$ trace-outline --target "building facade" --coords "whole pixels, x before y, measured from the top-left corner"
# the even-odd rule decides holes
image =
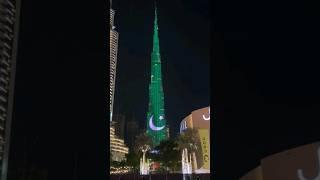
[[[155,146],[159,144],[163,140],[168,139],[168,129],[165,116],[164,101],[164,95],[162,83],[162,75],[160,51],[159,39],[158,34],[157,9],[155,8],[154,30],[153,37],[153,49],[151,57],[151,81],[149,85],[149,109],[147,115],[147,134],[151,137],[152,141]]]
[[[128,147],[124,144],[123,135],[124,127],[120,128],[118,128],[116,122],[114,124],[112,121],[114,117],[113,116],[114,93],[115,91],[116,69],[117,62],[118,40],[118,33],[119,32],[115,31],[114,20],[115,11],[112,9],[110,9],[110,154],[112,161],[121,161],[125,160],[125,155],[128,154]],[[115,133],[116,126],[118,131],[122,134],[122,138],[119,138]],[[121,121],[120,123],[121,117],[122,116],[116,116],[117,119],[118,117],[118,126],[124,123],[124,119],[122,123]],[[112,4],[112,1],[110,1],[110,8]]]
[[[320,180],[320,142],[316,142],[314,143],[305,145],[274,154],[264,158],[260,162],[260,166],[252,170],[239,179],[241,180],[281,180],[285,179],[292,180]]]
[[[111,126],[110,129],[110,147],[111,157],[112,161],[115,161],[120,162],[126,160],[125,155],[128,154],[129,150],[124,143],[124,140],[119,138],[115,135],[115,130],[113,126]]]
[[[186,129],[190,128],[191,129],[196,129],[198,132],[199,145],[198,151],[193,154],[192,158],[193,164],[193,168],[195,171],[195,173],[210,173],[210,107],[206,107],[206,108],[199,109],[194,111],[180,122],[180,133],[181,133]]]
[[[18,31],[19,27],[20,5],[20,0],[0,0],[0,167],[1,173],[0,180],[6,180],[7,178],[8,161],[10,140],[11,122],[12,118],[13,98],[14,91],[15,71],[17,52]]]
[[[113,108],[114,100],[115,87],[116,75],[117,58],[118,46],[118,40],[119,36],[117,31],[115,31],[114,21],[115,11],[112,9],[110,9],[110,77],[109,75],[110,79],[110,121],[112,121]],[[110,1],[110,6],[112,3],[112,1]]]

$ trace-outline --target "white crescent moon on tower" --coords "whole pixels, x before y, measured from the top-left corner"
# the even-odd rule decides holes
[[[207,118],[204,114],[203,117],[203,118],[205,121],[209,121],[210,119],[210,107],[209,109],[209,116]]]
[[[149,120],[149,125],[150,129],[152,129],[154,131],[159,131],[165,128],[165,126],[159,127],[158,127],[153,124],[153,115],[152,115]]]

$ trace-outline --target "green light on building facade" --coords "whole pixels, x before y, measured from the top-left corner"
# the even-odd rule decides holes
[[[155,9],[154,31],[153,38],[153,50],[151,56],[151,81],[149,85],[149,109],[147,115],[147,133],[151,138],[154,145],[159,145],[160,141],[164,140],[168,138],[168,131],[166,123],[164,105],[164,96],[162,84],[161,65],[160,50],[158,32],[157,13],[157,9]]]

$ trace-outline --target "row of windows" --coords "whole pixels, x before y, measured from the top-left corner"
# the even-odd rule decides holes
[[[129,149],[126,147],[125,146],[123,143],[111,143],[110,145],[111,147],[115,147],[121,149]]]
[[[110,58],[112,59],[116,59],[117,55],[117,53],[118,49],[116,48],[111,48],[110,51]]]
[[[5,121],[5,117],[0,113],[0,121]]]
[[[114,17],[115,13],[114,10],[110,9],[110,26],[111,28],[114,24]]]
[[[0,95],[0,101],[5,102],[7,102],[7,100],[4,96]]]
[[[2,159],[3,146],[4,142],[3,139],[4,135],[4,131],[5,121],[7,117],[7,99],[10,79],[11,61],[12,47],[14,35],[14,29],[15,17],[16,13],[14,1],[6,0],[2,0],[0,6],[1,6],[0,13],[0,70],[0,159]]]
[[[117,40],[118,38],[118,32],[114,30],[110,30],[110,40]]]
[[[7,15],[8,16],[1,16],[0,18],[0,22],[3,24],[13,25],[14,23],[14,18]]]
[[[124,153],[128,153],[129,149],[127,148],[115,147],[111,147],[111,151],[121,152]]]
[[[115,70],[116,66],[116,60],[114,59],[113,58],[110,62],[110,70]]]
[[[112,151],[117,152],[123,153],[126,154],[129,152],[127,151],[119,150],[115,149],[111,149]]]
[[[5,51],[2,51],[2,53],[0,52],[1,53],[0,56],[1,60],[1,64],[0,65],[4,65],[5,67],[3,68],[7,69],[10,69],[10,63],[9,65],[10,58],[3,56],[7,54],[6,53]]]
[[[115,47],[109,46],[111,47],[110,50],[110,57],[113,59],[115,59],[117,54],[118,50],[116,46]]]
[[[124,144],[118,144],[120,145],[114,144],[110,144],[110,147],[115,149],[128,150],[128,146],[127,148]]]
[[[110,33],[110,69],[110,105],[110,112],[112,112],[113,108],[113,103],[115,84],[116,65],[117,54],[118,48],[118,33],[115,31],[111,30]],[[113,26],[113,21],[112,24],[111,26]],[[112,13],[114,13],[113,11]],[[112,16],[114,15],[110,15]],[[110,17],[112,18],[114,17]]]
[[[13,3],[9,0],[5,0],[3,3],[3,5],[9,6],[10,9],[11,7],[14,12],[15,10],[15,8],[14,3]]]
[[[129,150],[127,149],[121,149],[115,148],[111,148],[111,151],[124,153],[127,154]]]
[[[110,31],[110,44],[111,46],[115,44],[117,44],[118,40],[118,33],[117,35],[116,31]]]
[[[6,90],[8,89],[6,89],[2,86],[0,86],[0,91],[4,92],[5,93],[9,92]]]
[[[0,68],[0,72],[7,76],[10,75],[8,73],[9,69],[8,68],[4,69],[6,68]]]
[[[1,48],[0,46],[1,50],[6,50],[11,51],[11,48],[7,42],[1,42]],[[3,33],[2,30],[1,33]]]
[[[124,143],[124,140],[117,138],[115,137],[117,136],[110,136],[110,142],[117,142]]]
[[[117,48],[118,41],[116,40],[114,40],[110,42],[111,51],[112,50],[116,50]]]

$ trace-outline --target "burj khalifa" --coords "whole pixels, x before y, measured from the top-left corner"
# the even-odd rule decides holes
[[[161,141],[168,138],[168,128],[166,122],[164,104],[164,95],[162,83],[162,79],[160,49],[158,31],[158,27],[157,8],[155,8],[154,30],[153,37],[153,48],[151,56],[151,80],[149,86],[149,109],[147,115],[147,135],[151,137],[154,146],[159,145]]]

